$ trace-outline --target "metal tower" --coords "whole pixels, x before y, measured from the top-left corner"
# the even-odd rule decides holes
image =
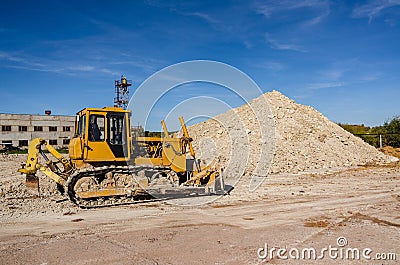
[[[115,90],[116,96],[114,99],[114,106],[116,107],[120,107],[124,109],[126,109],[128,105],[129,101],[129,86],[133,85],[131,80],[127,80],[125,76],[123,75],[122,75],[120,80],[115,80]]]

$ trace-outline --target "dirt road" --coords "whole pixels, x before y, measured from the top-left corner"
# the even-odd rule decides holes
[[[65,206],[63,212],[47,211],[36,213],[20,212],[16,214],[2,213],[0,231],[1,264],[96,264],[100,262],[106,264],[310,264],[398,264],[393,260],[374,260],[377,254],[385,254],[386,259],[393,259],[392,253],[396,253],[397,263],[400,258],[400,165],[395,166],[361,168],[325,175],[302,175],[270,176],[251,199],[245,194],[227,196],[213,203],[198,207],[182,207],[160,202],[103,209],[82,210]],[[321,250],[330,246],[344,252],[349,248],[363,250],[370,247],[371,251],[366,257],[355,258],[343,255],[336,258]],[[301,254],[305,248],[315,248],[318,260],[309,259],[307,255],[302,259]],[[275,249],[273,260],[269,255],[272,247],[287,249],[286,253],[279,258]],[[340,236],[345,238],[347,245],[339,246],[337,240]],[[69,204],[69,202],[58,202],[49,199],[48,204]],[[300,252],[298,259],[294,248]]]

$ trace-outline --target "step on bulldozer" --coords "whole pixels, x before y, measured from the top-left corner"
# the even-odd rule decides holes
[[[28,149],[28,156],[26,164],[18,171],[26,175],[26,187],[39,190],[39,179],[36,174],[38,170],[55,182],[60,192],[82,208],[86,208],[127,204],[145,200],[177,198],[192,196],[226,194],[222,171],[216,162],[202,166],[200,160],[196,159],[191,140],[182,117],[179,117],[182,129],[182,137],[171,137],[163,120],[161,122],[164,133],[163,137],[151,137],[135,134],[132,130],[130,121],[131,111],[116,106],[100,108],[86,108],[77,113],[74,136],[70,141],[68,148],[68,159],[62,155],[44,139],[38,138],[31,140]],[[40,163],[39,154],[44,158],[45,163]],[[55,158],[49,158],[47,154],[51,154]],[[45,147],[48,152],[43,152]]]

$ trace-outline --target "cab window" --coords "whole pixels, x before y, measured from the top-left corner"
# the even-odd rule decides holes
[[[89,126],[88,135],[89,141],[104,141],[104,128],[105,120],[104,116],[98,115],[90,115],[89,122]]]
[[[125,127],[124,122],[124,116],[122,115],[110,115],[109,118],[109,140],[110,144],[117,145],[122,145],[123,143]]]
[[[86,122],[86,115],[80,116],[78,114],[77,119],[77,135],[82,136],[83,136],[85,132]]]

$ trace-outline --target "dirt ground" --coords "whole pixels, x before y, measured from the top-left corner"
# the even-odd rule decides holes
[[[156,202],[109,208],[82,210],[51,193],[41,198],[10,196],[2,192],[0,223],[0,264],[107,264],[338,264],[397,264],[400,257],[400,162],[388,166],[372,166],[319,175],[274,175],[268,177],[250,200],[246,196],[228,195],[210,204],[196,207],[183,207],[164,202]],[[0,163],[2,180],[13,178],[20,182],[24,179],[11,168],[6,171],[6,159]],[[362,257],[340,255],[340,251],[345,254],[348,248],[363,250],[370,247],[371,252]],[[300,255],[305,248],[315,248],[317,260],[308,257]],[[330,246],[337,249],[338,257],[321,250]],[[278,258],[276,251],[270,256],[271,248],[288,250]],[[376,254],[380,254],[390,260],[376,260]],[[24,205],[36,205],[30,209]],[[300,254],[296,257],[296,248]]]

